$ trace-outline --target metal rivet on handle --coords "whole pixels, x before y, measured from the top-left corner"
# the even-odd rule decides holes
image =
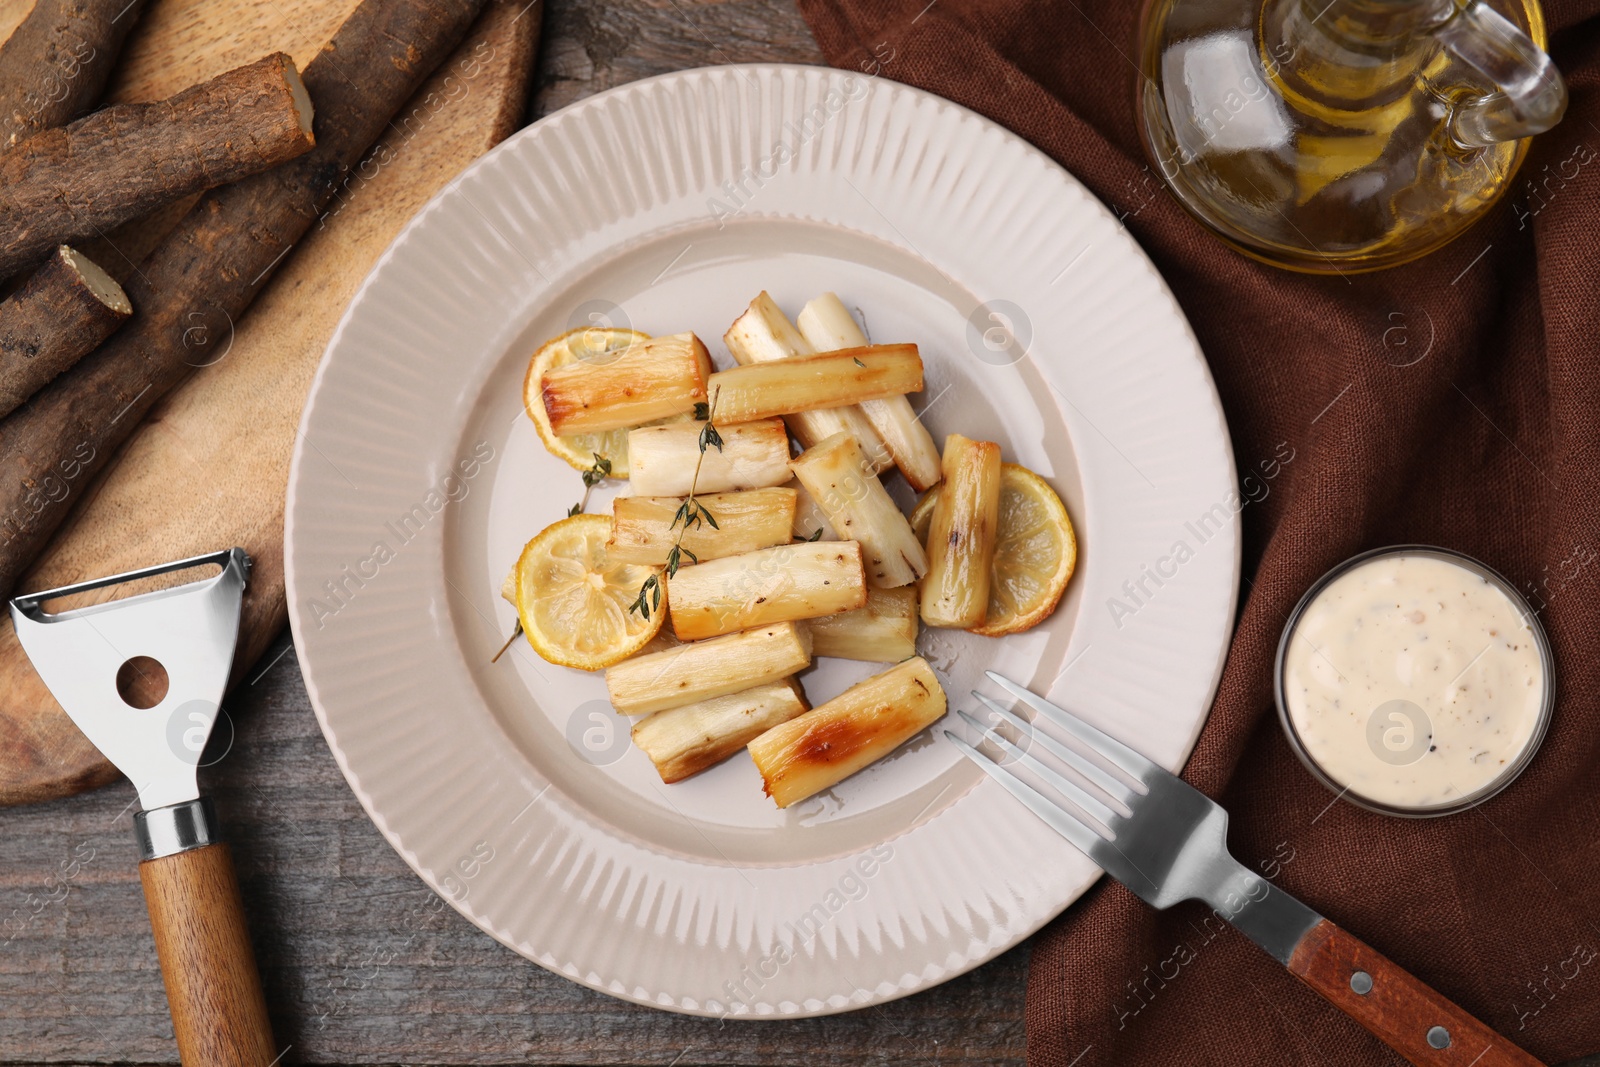
[[[1445,1027],[1437,1025],[1428,1030],[1426,1037],[1428,1044],[1435,1049],[1445,1049],[1451,1046],[1451,1037],[1449,1032]]]
[[[1370,992],[1374,985],[1372,976],[1368,972],[1357,970],[1350,976],[1350,987],[1356,994],[1364,996]]]

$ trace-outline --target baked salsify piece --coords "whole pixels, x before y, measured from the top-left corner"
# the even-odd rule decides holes
[[[592,489],[626,471],[626,493],[610,500],[609,513],[577,516],[605,526],[603,542],[588,536],[582,562],[556,551],[541,571],[520,567],[506,593],[523,608],[539,601],[539,573],[565,591],[566,612],[528,639],[545,659],[569,665],[604,664],[607,693],[617,712],[637,718],[630,737],[665,783],[681,783],[747,748],[774,803],[786,808],[830,788],[898,748],[945,713],[945,697],[937,673],[916,651],[924,624],[999,636],[1036,626],[1053,612],[1076,559],[1071,525],[1053,489],[1026,468],[1002,464],[1000,444],[951,433],[941,453],[907,397],[924,386],[924,365],[915,343],[871,344],[839,297],[829,292],[804,305],[798,326],[762,291],[724,335],[736,366],[718,371],[694,333],[565,335],[543,346],[553,351],[582,338],[585,351],[530,367],[524,397],[548,449],[576,468],[577,443],[600,442],[610,451],[583,469],[585,493],[573,513],[587,508]],[[813,708],[798,676],[820,657],[883,664],[878,672]],[[900,480],[923,495],[910,515],[897,500]],[[615,655],[590,646],[607,632],[627,636]],[[632,598],[618,586],[637,582]]]

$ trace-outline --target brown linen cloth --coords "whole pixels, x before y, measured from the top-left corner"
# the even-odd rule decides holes
[[[1600,1051],[1600,482],[1600,22],[1596,0],[1549,4],[1553,52],[1572,90],[1566,120],[1536,142],[1510,196],[1456,243],[1407,268],[1349,278],[1300,276],[1257,264],[1221,245],[1185,214],[1146,165],[1133,121],[1137,4],[1127,0],[800,0],[830,62],[916,84],[995,119],[1053,156],[1119,214],[1169,282],[1199,336],[1225,407],[1241,479],[1288,445],[1295,457],[1243,513],[1245,582],[1239,625],[1211,716],[1185,775],[1231,810],[1233,853],[1548,1063]],[[1333,799],[1293,758],[1276,720],[1271,689],[1274,650],[1287,614],[1315,577],[1358,550],[1399,542],[1439,543],[1479,557],[1527,592],[1554,641],[1560,691],[1554,724],[1535,762],[1506,793],[1468,813],[1419,821],[1380,816]],[[1157,913],[1107,879],[1037,938],[1026,1014],[1033,1067],[1194,1064],[1393,1065],[1401,1060],[1196,903]]]

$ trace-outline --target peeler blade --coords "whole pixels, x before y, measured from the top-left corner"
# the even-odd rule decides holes
[[[238,547],[11,599],[10,605],[17,636],[40,677],[80,730],[137,788],[142,809],[148,810],[198,798],[196,769],[215,720],[233,659],[251,557]],[[222,568],[218,575],[171,587],[55,613],[46,613],[41,606],[48,600],[213,563]],[[164,668],[169,685],[164,696],[150,708],[129,705],[118,692],[117,673],[135,657],[150,657]]]

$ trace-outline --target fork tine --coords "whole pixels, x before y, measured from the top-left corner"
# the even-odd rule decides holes
[[[1110,829],[1124,817],[1104,802],[1020,748],[993,728],[984,725],[965,712],[958,710],[958,716],[1005,752],[1027,767],[1072,802]]]
[[[994,671],[986,671],[986,676],[1019,699],[1050,719],[1130,774],[1141,778],[1154,772],[1166,774],[1164,770],[1121,742],[1085,722],[1072,714]]]
[[[1088,826],[1052,802],[1012,773],[984,757],[975,749],[950,731],[945,729],[944,736],[987,774],[994,779],[1050,826],[1086,855],[1093,858],[1096,848],[1104,845],[1105,840]]]
[[[1064,761],[1112,798],[1124,804],[1130,804],[1136,791],[1127,784],[1038,728],[982,693],[973,690],[973,696],[993,712],[1051,753]]]

